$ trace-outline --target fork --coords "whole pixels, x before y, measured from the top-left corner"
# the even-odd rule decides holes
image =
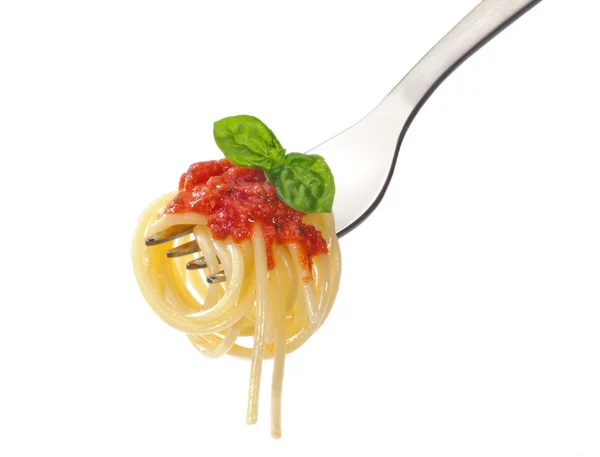
[[[420,109],[439,85],[459,66],[484,45],[508,26],[540,2],[542,0],[483,0],[452,29],[418,62],[373,111],[357,123],[332,138],[309,151],[325,157],[336,179],[336,196],[332,210],[335,215],[337,236],[341,237],[359,226],[378,206],[385,194],[392,177],[402,141],[410,125]],[[191,233],[191,226],[177,226],[146,239],[146,244],[150,246],[175,239]],[[200,252],[197,242],[193,240],[167,252],[167,257],[176,257]],[[206,261],[201,257],[186,264],[190,270],[206,268]],[[207,282],[212,283],[222,282],[226,279],[223,271],[207,277]],[[365,183],[359,187],[356,182]]]
[[[483,0],[451,30],[418,62],[373,111],[351,127],[309,151],[324,156],[336,179],[336,196],[333,208],[338,238],[345,235],[364,222],[378,206],[384,196],[392,177],[402,141],[415,116],[437,87],[460,65],[495,36],[542,0]]]

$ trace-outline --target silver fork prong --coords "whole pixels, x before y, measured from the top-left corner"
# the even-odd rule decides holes
[[[186,264],[186,269],[190,270],[194,270],[206,268],[207,266],[207,262],[203,256],[199,258],[191,261]]]
[[[188,242],[174,248],[166,252],[167,257],[172,258],[179,257],[195,253],[200,251],[200,248],[196,240],[193,240]]]
[[[145,240],[145,244],[148,246],[154,246],[192,233],[194,225],[176,225],[172,226],[165,230],[157,233],[153,235]]]
[[[152,246],[166,242],[192,233],[194,225],[175,225],[148,238],[145,242],[147,246]],[[167,251],[167,258],[173,258],[200,252],[200,248],[196,240],[192,240]],[[196,270],[205,268],[209,265],[204,257],[200,257],[185,264],[187,270]],[[220,271],[212,275],[207,276],[206,281],[210,284],[220,283],[226,281],[225,271]]]
[[[213,284],[223,282],[226,280],[225,272],[223,271],[219,271],[221,272],[218,272],[213,275],[208,276],[206,279],[209,284]]]

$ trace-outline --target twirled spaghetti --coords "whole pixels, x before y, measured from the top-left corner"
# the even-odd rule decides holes
[[[133,264],[138,284],[146,300],[155,312],[169,325],[186,334],[193,345],[206,356],[215,357],[228,354],[251,361],[247,416],[247,424],[256,423],[263,358],[273,358],[271,409],[271,430],[274,437],[281,436],[281,402],[285,355],[301,346],[323,324],[331,309],[338,289],[341,269],[341,257],[332,214],[301,214],[295,230],[284,228],[281,221],[291,213],[266,213],[266,205],[283,204],[261,196],[265,203],[257,204],[253,193],[270,192],[270,184],[262,177],[247,179],[251,174],[224,161],[204,163],[201,171],[191,169],[182,179],[179,192],[166,195],[151,203],[140,218],[133,241]],[[192,271],[186,269],[186,263],[199,257],[199,253],[184,257],[167,258],[167,251],[195,239],[207,264],[206,268]],[[171,227],[193,225],[193,232],[174,241],[150,247],[145,244],[146,239]],[[325,242],[326,250],[317,251],[305,242],[309,234]],[[227,278],[223,283],[207,284],[206,279],[222,270]],[[200,208],[196,203],[203,198],[206,206]],[[224,213],[229,218],[227,224],[223,223]],[[229,200],[238,198],[234,207]]]

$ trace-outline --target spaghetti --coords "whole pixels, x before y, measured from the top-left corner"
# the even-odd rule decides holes
[[[163,321],[185,334],[197,350],[209,357],[218,357],[226,354],[251,360],[247,415],[247,424],[257,423],[259,391],[263,360],[273,358],[271,401],[271,434],[277,438],[281,436],[281,403],[285,356],[305,343],[323,323],[331,310],[339,285],[341,266],[341,258],[332,213],[305,214],[288,207],[277,198],[261,171],[234,166],[226,160],[194,164],[182,177],[178,192],[166,195],[151,203],[140,217],[133,241],[133,263],[137,281],[145,299]],[[186,270],[186,264],[201,254],[168,259],[167,251],[192,240],[196,241],[206,262],[206,269]],[[147,238],[168,228],[182,225],[193,226],[193,232],[172,242],[149,247],[144,243]],[[207,278],[223,270],[226,279],[223,283],[207,284]]]

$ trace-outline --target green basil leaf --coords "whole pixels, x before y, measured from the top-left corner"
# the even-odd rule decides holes
[[[267,179],[275,186],[278,197],[289,206],[297,210],[307,213],[328,213],[332,211],[335,188],[334,178],[331,171],[323,157],[313,154],[290,153],[285,156],[285,162],[270,169],[265,172]]]
[[[285,151],[271,130],[261,121],[255,117],[247,115],[239,115],[222,119],[214,123],[214,137],[217,144],[228,160],[238,166],[256,168],[267,170],[283,161]]]

